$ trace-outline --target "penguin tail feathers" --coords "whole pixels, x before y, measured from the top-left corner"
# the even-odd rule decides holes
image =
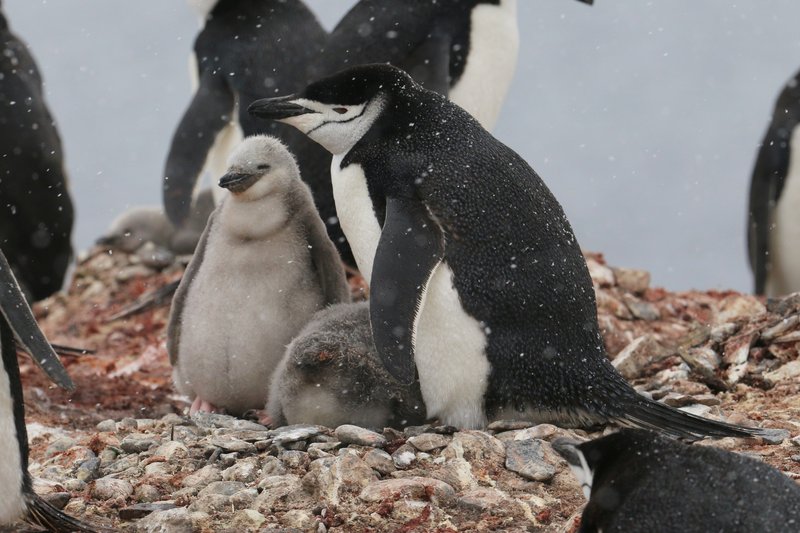
[[[692,441],[707,437],[718,438],[726,437],[749,438],[770,435],[770,430],[740,426],[717,421],[694,415],[639,396],[632,405],[627,406],[626,412],[617,418],[617,422],[623,425],[653,430],[674,437]]]
[[[77,532],[90,533],[103,533],[113,531],[106,528],[91,526],[76,519],[66,514],[58,509],[36,494],[28,494],[26,498],[28,515],[26,517],[26,521],[49,531],[59,533]]]

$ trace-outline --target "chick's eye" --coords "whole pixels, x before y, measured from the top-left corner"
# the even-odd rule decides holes
[[[343,114],[347,113],[348,109],[344,107],[337,107],[332,110],[339,114]]]
[[[270,167],[270,165],[266,164],[261,164],[257,166],[258,171],[259,170],[268,170]]]

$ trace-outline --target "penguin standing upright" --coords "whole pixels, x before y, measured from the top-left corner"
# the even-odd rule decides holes
[[[200,176],[207,170],[214,178],[224,174],[228,156],[243,137],[259,134],[268,134],[280,138],[297,157],[303,179],[310,185],[317,206],[331,216],[335,213],[329,185],[329,155],[320,147],[289,127],[255,121],[244,111],[251,100],[266,94],[279,94],[299,90],[311,79],[317,56],[325,44],[328,35],[301,0],[208,0],[193,2],[200,11],[204,24],[195,41],[192,68],[197,77],[197,89],[174,134],[164,170],[163,193],[165,211],[171,222],[180,227],[188,219],[194,189]],[[224,193],[222,189],[215,187],[214,191]],[[342,235],[332,234],[334,240]]]
[[[251,136],[231,154],[229,170],[218,183],[232,192],[212,214],[174,298],[167,331],[167,345],[176,388],[194,400],[190,412],[224,409],[236,416],[252,409],[262,410],[267,400],[271,377],[283,356],[286,346],[318,310],[330,304],[349,301],[349,293],[341,260],[329,238],[314,206],[310,191],[300,178],[295,160],[279,140],[266,136]]]
[[[3,48],[0,58],[0,245],[25,293],[34,300],[42,299],[61,289],[72,255],[71,234],[74,218],[73,205],[69,194],[60,139],[52,117],[45,102],[42,80],[35,62],[26,45],[11,31],[4,15],[0,12],[0,38]]]
[[[785,86],[776,103],[772,120],[763,139],[752,175],[749,204],[748,233],[748,245],[750,266],[754,276],[754,293],[779,296],[800,290],[800,186],[800,89],[800,71]]]
[[[691,446],[661,437],[649,431],[625,429],[607,436],[583,443],[561,438],[553,440],[553,448],[565,458],[581,484],[588,502],[582,514],[580,532],[629,533],[700,533],[717,532],[762,533],[800,530],[800,487],[787,476],[759,460],[708,446]]]
[[[413,382],[416,369],[429,417],[439,417],[443,423],[461,427],[482,427],[490,418],[526,418],[539,422],[585,425],[610,421],[655,428],[677,436],[748,436],[758,432],[693,416],[639,396],[609,362],[598,327],[594,292],[586,264],[565,214],[542,180],[521,157],[490,135],[471,115],[441,96],[418,85],[405,72],[388,65],[368,65],[349,69],[310,85],[298,95],[257,101],[250,106],[252,114],[293,125],[334,153],[331,174],[338,213],[361,272],[370,282],[372,331],[378,352],[390,373],[405,383]]]
[[[17,356],[15,337],[35,362],[55,384],[72,391],[74,385],[48,342],[37,325],[4,255],[0,251],[0,348],[3,364],[0,368],[0,438],[3,444],[0,448],[0,525],[12,524],[18,520],[23,519],[52,531],[95,531],[95,529],[76,520],[53,507],[33,492],[31,476],[28,472],[28,443],[25,422],[23,398]]]

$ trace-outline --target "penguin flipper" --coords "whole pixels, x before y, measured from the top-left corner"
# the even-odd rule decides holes
[[[70,516],[56,508],[35,493],[25,494],[28,513],[25,520],[30,523],[51,532],[60,533],[78,532],[87,533],[98,533],[112,530],[91,526],[76,519]]]
[[[418,317],[422,301],[432,274],[444,257],[444,239],[442,231],[424,204],[416,200],[389,197],[386,202],[385,220],[374,260],[371,282],[370,317],[374,342],[381,360],[389,373],[403,384],[410,384],[415,380],[414,347]]]
[[[164,172],[163,193],[165,212],[172,223],[180,227],[190,215],[193,191],[204,167],[217,136],[231,120],[235,106],[235,98],[222,75],[207,71],[200,77],[198,89],[174,133]]]
[[[342,260],[337,249],[329,237],[325,226],[313,205],[313,199],[309,199],[309,208],[304,217],[304,228],[310,251],[312,264],[317,273],[317,277],[322,289],[325,306],[350,301],[350,292]]]
[[[773,124],[768,130],[760,148],[752,176],[749,201],[747,238],[750,265],[754,275],[754,292],[762,295],[765,291],[766,280],[770,265],[769,246],[769,239],[772,211],[780,195],[789,167],[789,152],[788,141]]]
[[[167,339],[166,344],[170,362],[172,366],[176,366],[179,351],[182,317],[182,313],[191,284],[202,264],[206,250],[208,238],[214,222],[217,211],[213,211],[209,217],[204,231],[198,243],[194,253],[181,279],[173,298],[167,328]]]
[[[66,390],[74,390],[74,385],[66,370],[34,319],[33,314],[17,282],[12,273],[11,268],[4,254],[0,253],[0,311],[16,336],[19,342],[31,356],[31,358],[45,373],[55,383]]]

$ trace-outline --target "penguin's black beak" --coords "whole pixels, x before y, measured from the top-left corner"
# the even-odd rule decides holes
[[[235,193],[242,192],[246,190],[257,180],[259,176],[255,174],[234,172],[228,172],[219,179],[218,184],[221,187],[229,190]]]
[[[281,97],[260,99],[250,104],[247,111],[253,116],[265,119],[275,120],[279,120],[310,113],[314,113],[314,111],[291,101],[298,97],[295,95]]]
[[[577,0],[583,3],[585,3],[589,5],[593,5],[593,0]]]
[[[55,352],[36,323],[31,310],[18,284],[4,255],[0,252],[0,309],[1,317],[11,329],[19,342],[30,355],[32,359],[47,375],[56,384],[68,390],[74,390],[74,385]],[[3,345],[2,350],[8,349]]]

